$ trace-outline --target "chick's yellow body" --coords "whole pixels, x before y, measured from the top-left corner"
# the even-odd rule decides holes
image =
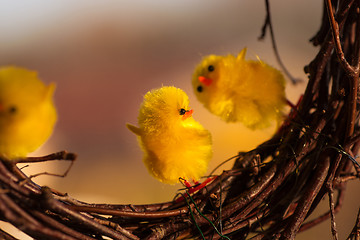
[[[227,122],[241,122],[246,126],[252,129],[261,129],[269,126],[272,120],[280,121],[282,114],[282,110],[286,103],[285,90],[285,81],[283,76],[280,71],[259,60],[245,60],[246,47],[237,56],[231,55],[223,56],[211,55],[204,57],[202,61],[196,68],[192,78],[192,84],[196,95],[199,101],[212,113],[220,117]]]
[[[144,156],[143,161],[150,173],[156,178],[162,182],[172,184],[178,182],[180,177],[189,180],[196,180],[206,173],[208,164],[212,156],[212,142],[210,133],[201,124],[194,120],[188,107],[189,101],[186,93],[180,89],[173,87],[163,87],[148,92],[144,97],[138,118],[139,128],[127,123],[127,127],[138,136],[140,144],[144,152]]]
[[[23,157],[39,148],[50,136],[57,118],[56,110],[52,98],[55,87],[54,83],[47,86],[38,79],[36,72],[21,68],[12,66],[0,67],[0,155],[9,159]]]

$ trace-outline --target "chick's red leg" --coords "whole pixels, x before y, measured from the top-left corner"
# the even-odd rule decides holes
[[[190,188],[189,191],[190,194],[200,190],[205,187],[205,186],[216,178],[216,175],[215,177],[211,177],[207,178],[204,182],[200,183],[196,181],[195,183],[194,181],[195,185]]]
[[[291,109],[289,116],[290,121],[291,120],[295,118],[297,111],[301,102],[303,98],[303,96],[302,94],[299,98],[298,103],[297,101],[296,105],[292,104],[288,99],[286,100],[288,105],[292,108]]]
[[[286,99],[286,103],[290,106],[292,110],[295,110],[299,107],[300,103],[301,102],[303,98],[303,93],[299,98],[298,102],[294,105],[290,100]]]
[[[194,181],[195,185],[193,187],[188,181],[184,180],[183,181],[182,183],[186,186],[188,194],[191,194],[200,190],[206,186],[208,184],[215,179],[216,179],[216,175],[215,177],[211,177],[207,178],[204,182],[200,183],[198,181]],[[175,200],[176,203],[180,202],[184,200],[184,196],[181,196]]]
[[[296,109],[296,106],[298,105],[294,105],[289,99],[286,99],[287,106],[288,104],[291,108],[292,109]]]
[[[185,186],[185,187],[189,189],[192,188],[192,187],[191,183],[186,180],[184,180],[183,183]]]

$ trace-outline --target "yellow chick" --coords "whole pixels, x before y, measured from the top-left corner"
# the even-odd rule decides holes
[[[184,91],[178,88],[170,86],[167,86],[147,92],[145,96],[139,112],[138,121],[139,128],[127,123],[127,127],[138,136],[139,142],[144,152],[144,156],[143,161],[149,171],[155,178],[164,183],[173,184],[179,181],[179,177],[187,180],[196,180],[206,173],[208,164],[212,156],[212,144],[211,135],[209,131],[203,128],[201,124],[194,120],[192,116],[193,110],[189,109],[189,101],[188,97]]]
[[[279,123],[282,117],[282,109],[286,105],[285,88],[285,81],[281,72],[270,66],[260,60],[245,60],[246,47],[237,56],[231,55],[224,56],[210,55],[203,58],[201,63],[196,68],[192,78],[192,84],[196,95],[199,101],[202,102],[207,109],[227,122],[241,122],[247,127],[251,129],[261,129],[269,126],[272,120],[276,119]]]
[[[19,157],[23,157],[39,148],[50,136],[57,118],[56,110],[54,106],[52,98],[55,88],[54,83],[47,86],[37,78],[37,73],[23,68],[12,66],[0,67],[0,156],[4,157],[11,160]]]

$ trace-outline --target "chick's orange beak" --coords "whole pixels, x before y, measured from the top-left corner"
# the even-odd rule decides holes
[[[200,82],[207,86],[211,85],[211,84],[213,80],[205,77],[203,76],[199,76],[198,79]]]
[[[194,109],[189,109],[191,110],[186,111],[184,115],[182,116],[182,120],[184,120],[192,116],[193,110]]]

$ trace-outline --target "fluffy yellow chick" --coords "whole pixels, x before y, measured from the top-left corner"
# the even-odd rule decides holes
[[[0,67],[0,156],[4,157],[11,160],[19,157],[23,157],[39,148],[50,136],[57,118],[56,112],[52,98],[55,88],[54,84],[46,86],[38,78],[36,72],[13,66]]]
[[[149,91],[145,96],[139,112],[138,121],[139,127],[127,124],[127,127],[138,136],[139,142],[144,152],[144,156],[143,161],[149,171],[155,178],[164,183],[173,184],[179,181],[179,177],[187,180],[196,180],[206,173],[207,167],[212,155],[212,144],[211,135],[208,130],[204,129],[202,125],[193,119],[192,114],[193,110],[189,109],[189,101],[188,97],[184,91],[178,88],[170,86],[161,87],[161,88]]]
[[[201,63],[196,68],[192,78],[192,84],[196,95],[199,101],[202,102],[207,109],[227,122],[241,122],[250,129],[261,129],[269,126],[272,120],[276,119],[279,123],[282,117],[282,109],[286,105],[285,88],[285,81],[281,72],[259,60],[245,60],[246,47],[237,56],[231,55],[224,56],[210,55],[203,58]]]

